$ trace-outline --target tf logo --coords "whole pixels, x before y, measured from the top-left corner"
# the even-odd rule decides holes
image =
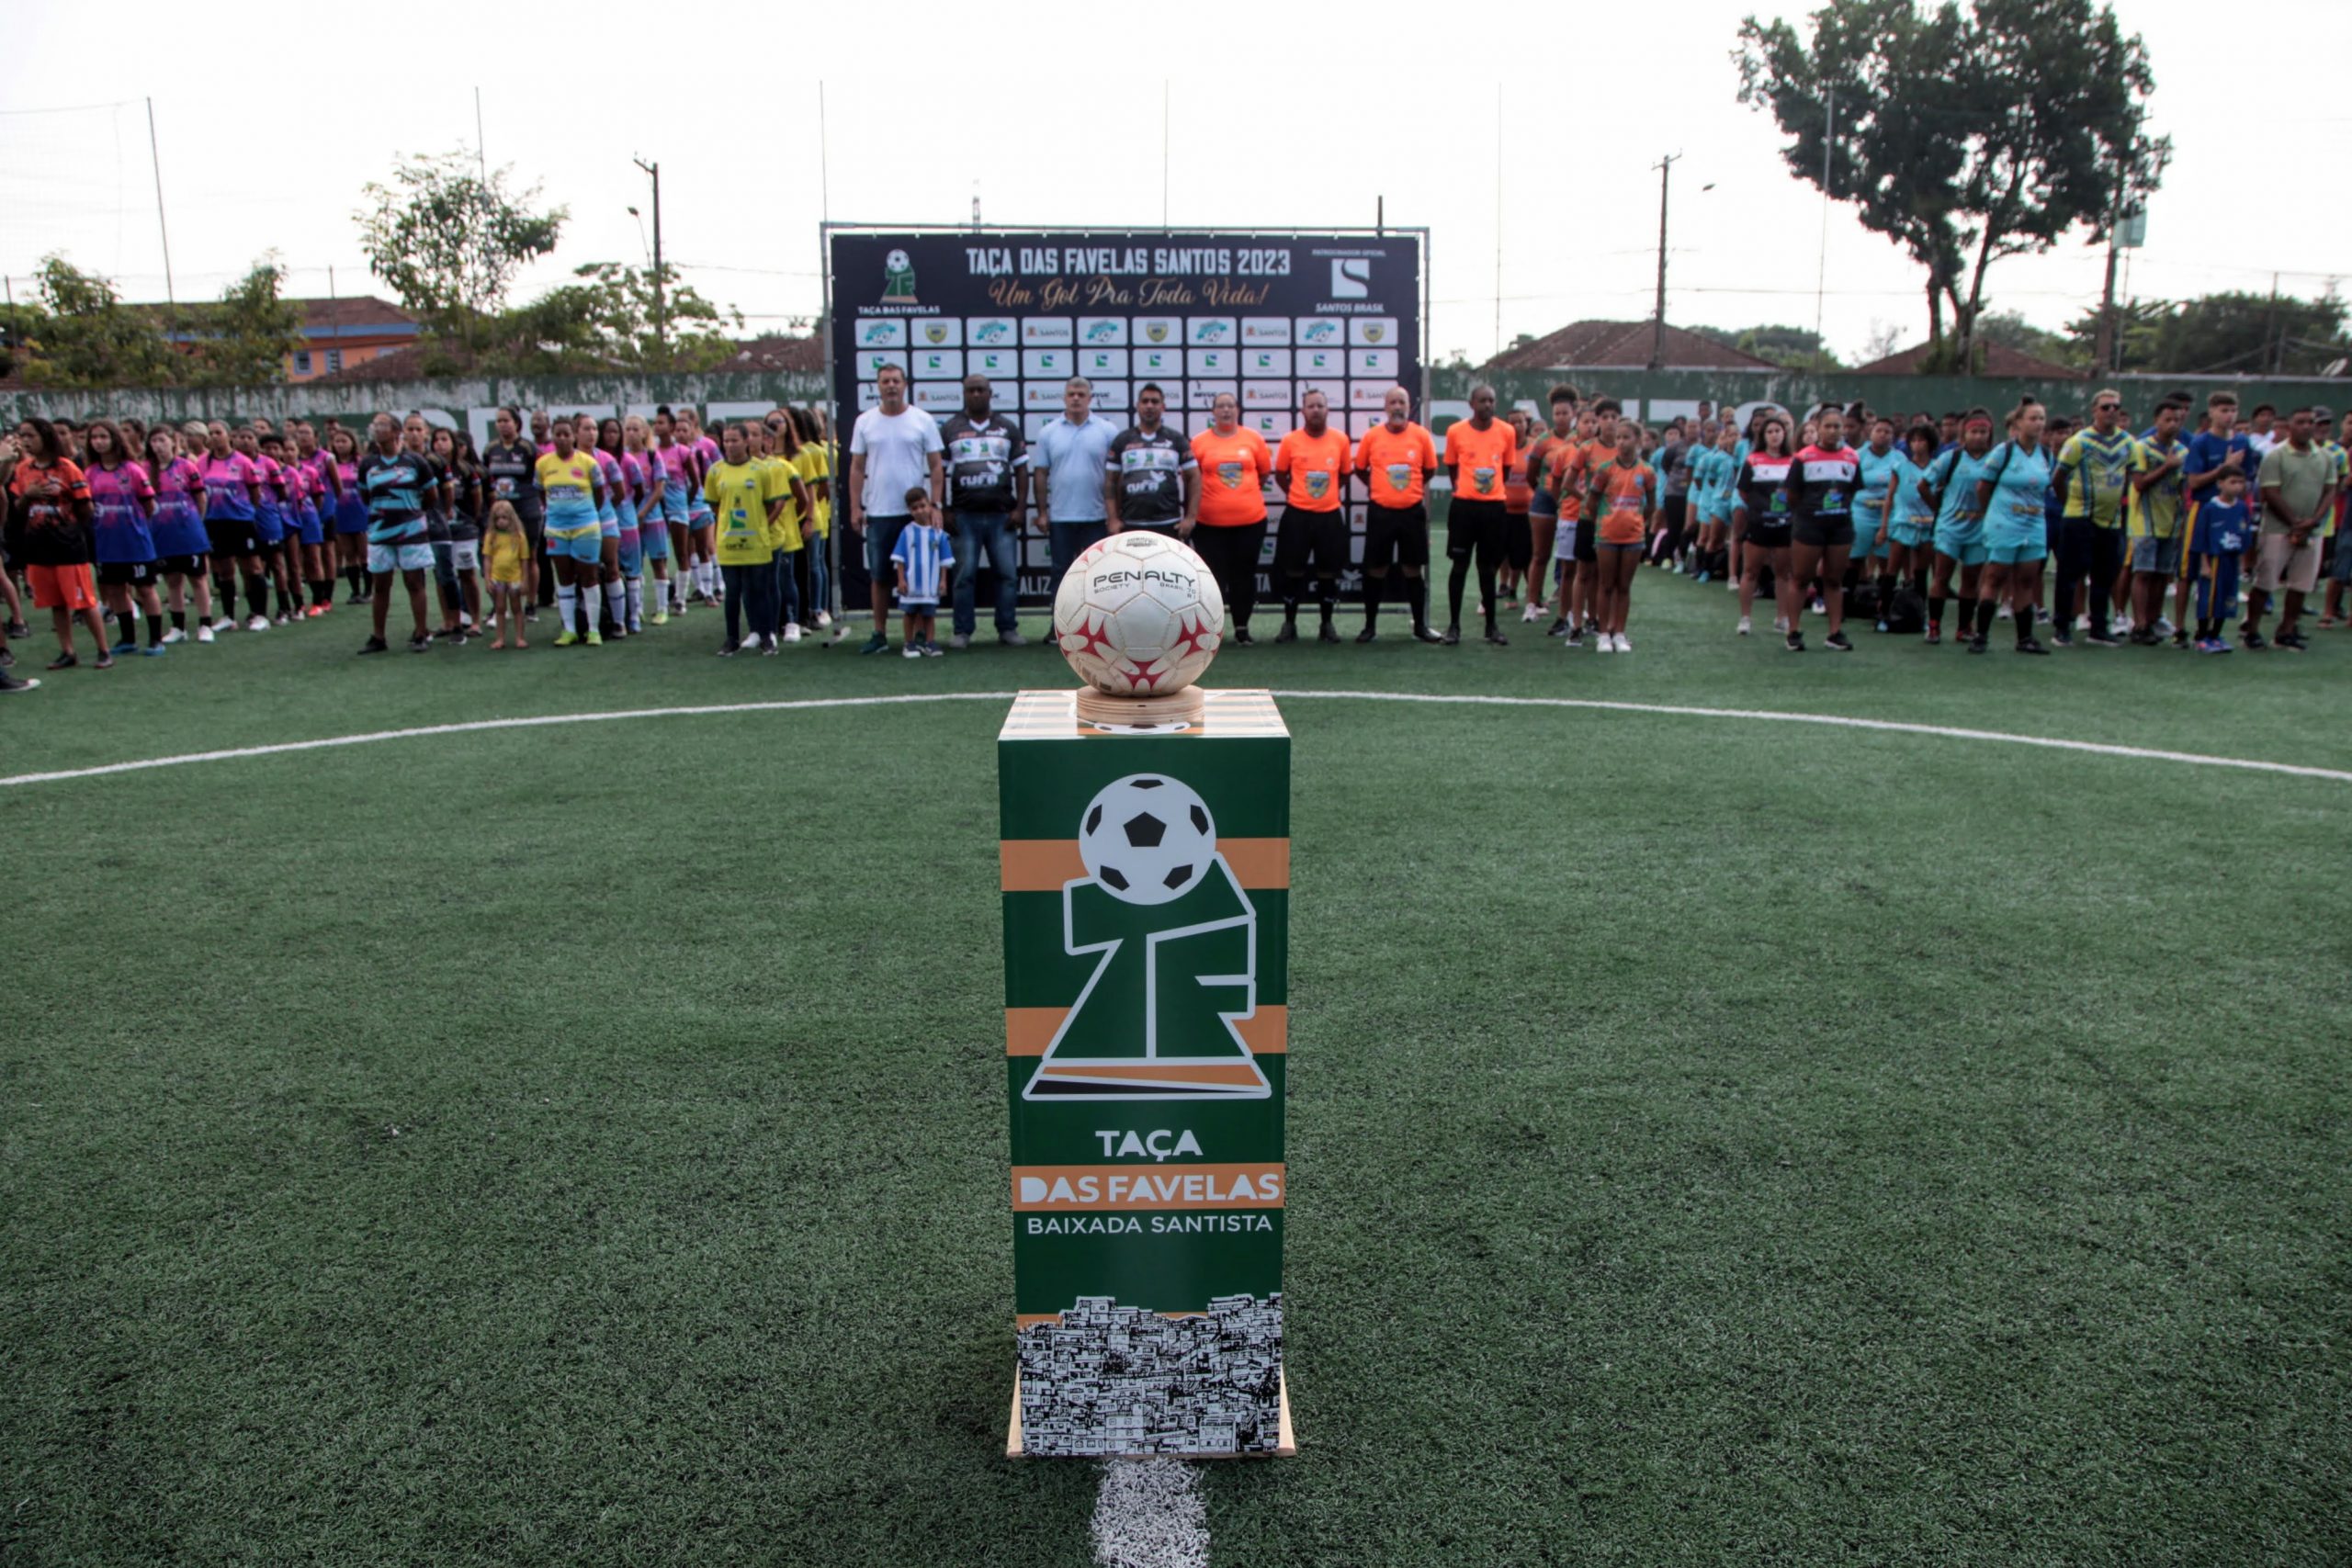
[[[899,248],[894,248],[888,253],[884,264],[885,275],[884,299],[902,304],[916,302],[916,286],[913,264],[907,252]]]
[[[1107,784],[1090,803],[1079,822],[1079,855],[1089,875],[1064,884],[1063,950],[1072,957],[1095,955],[1096,962],[1023,1092],[1024,1100],[1175,1100],[1268,1098],[1269,1083],[1234,1024],[1255,1015],[1256,911],[1217,848],[1215,825],[1200,795],[1181,782],[1162,775],[1134,774]]]

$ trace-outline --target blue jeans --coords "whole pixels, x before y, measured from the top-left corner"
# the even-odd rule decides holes
[[[1093,544],[1108,536],[1107,520],[1096,520],[1091,522],[1055,523],[1049,524],[1049,540],[1052,580],[1048,592],[1057,592],[1062,579],[1076,558]]]
[[[767,631],[780,633],[783,623],[799,621],[797,583],[793,569],[793,553],[779,549],[774,555],[775,587],[769,608],[780,618],[773,618]]]
[[[831,594],[829,551],[832,536],[829,533],[812,536],[808,540],[807,552],[811,617],[829,610]]]
[[[984,549],[995,579],[995,626],[1001,634],[1017,631],[1017,542],[1011,530],[1009,515],[1004,513],[959,510],[952,513],[955,564],[952,624],[955,634],[968,637],[976,630],[976,581]]]

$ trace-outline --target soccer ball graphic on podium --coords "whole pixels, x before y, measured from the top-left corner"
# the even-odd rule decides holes
[[[1081,862],[1094,880],[1124,903],[1156,906],[1191,892],[1213,863],[1217,848],[1214,822],[1201,795],[1182,782],[1160,775],[1135,774],[1116,781],[1095,795],[1081,821],[1079,847]]]
[[[1147,700],[1177,698],[1204,672],[1221,644],[1225,608],[1221,593],[1204,562],[1186,545],[1170,536],[1148,531],[1129,531],[1109,536],[1080,554],[1065,574],[1057,592],[1053,622],[1060,652],[1091,691],[1080,694],[1080,716],[1097,720],[1114,716],[1116,705],[1087,701],[1094,694],[1136,705],[1127,718],[1144,723],[1199,712],[1195,692],[1176,710]]]

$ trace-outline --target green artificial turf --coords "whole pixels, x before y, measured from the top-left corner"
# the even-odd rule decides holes
[[[2352,1555],[2352,1108],[2341,1070],[2352,996],[2352,784],[1916,736],[1634,713],[1288,700],[1295,737],[1288,1326],[1298,1459],[1206,1468],[1215,1562],[2339,1562]],[[26,1562],[1085,1563],[1094,1467],[1000,1458],[1012,1371],[992,748],[998,703],[668,717],[447,735],[0,790],[10,878],[0,1138],[0,1557]],[[1863,637],[1847,660],[1731,637],[1729,594],[1644,573],[1629,659],[1568,652],[1513,622],[1510,649],[1377,645],[1229,649],[1211,684],[1544,696],[1845,714],[2352,768],[2346,636],[2305,657],[2081,651],[2038,661]],[[0,708],[0,776],[208,749],[522,715],[1067,684],[1048,649],[860,660],[846,648],[715,660],[717,616],[697,614],[634,647],[353,659],[355,615],[60,677]]]

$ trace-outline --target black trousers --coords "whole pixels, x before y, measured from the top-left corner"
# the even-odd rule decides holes
[[[2057,555],[2058,580],[2054,602],[2054,628],[2062,635],[2071,636],[2076,614],[2075,594],[2077,584],[2086,572],[2090,580],[2088,611],[2095,634],[2109,635],[2112,587],[2122,565],[2126,536],[2123,527],[2100,528],[2090,518],[2067,518],[2062,521]]]
[[[1260,562],[1268,525],[1262,518],[1255,523],[1234,526],[1196,525],[1188,543],[1210,568],[1237,628],[1245,626],[1253,612],[1257,596]]]

